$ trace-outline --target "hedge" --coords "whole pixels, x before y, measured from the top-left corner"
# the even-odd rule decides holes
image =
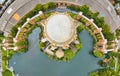
[[[77,32],[79,32],[79,33],[85,29],[85,26],[83,25],[79,25],[77,28]]]

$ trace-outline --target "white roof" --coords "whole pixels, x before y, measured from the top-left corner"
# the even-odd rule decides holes
[[[73,23],[70,18],[66,15],[62,14],[56,14],[52,16],[48,19],[46,27],[47,34],[51,39],[52,40],[59,43],[62,43],[70,39],[73,33]]]
[[[60,49],[58,49],[55,54],[56,54],[57,57],[60,58],[64,56],[64,52]]]

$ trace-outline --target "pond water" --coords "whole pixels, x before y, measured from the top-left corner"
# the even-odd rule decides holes
[[[93,48],[93,39],[86,30],[82,31],[79,35],[81,39],[83,44],[83,48],[80,51],[73,59],[71,62],[60,62],[50,59],[49,57],[39,50],[38,44],[39,40],[39,34],[41,30],[39,28],[35,28],[37,29],[34,29],[32,33],[30,34],[28,40],[29,38],[29,47],[28,52],[27,52],[23,54],[17,54],[12,57],[9,61],[9,66],[12,66],[14,68],[16,75],[18,72],[19,76],[87,76],[89,72],[90,72],[99,68],[99,65],[97,64],[98,60],[100,60],[99,58],[95,58],[95,57],[89,54],[89,53]]]

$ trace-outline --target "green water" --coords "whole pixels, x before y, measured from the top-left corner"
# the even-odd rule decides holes
[[[80,33],[80,37],[82,41],[83,45],[83,47],[80,52],[76,55],[72,61],[68,63],[69,62],[60,62],[53,60],[52,60],[39,50],[38,46],[39,38],[40,29],[38,28],[36,28],[29,36],[29,44],[30,42],[28,52],[20,55],[21,54],[17,54],[12,57],[9,62],[9,66],[15,67],[14,68],[16,75],[18,72],[19,76],[87,76],[89,72],[90,72],[99,68],[99,65],[97,65],[98,60],[101,60],[97,58],[96,58],[89,54],[89,53],[93,48],[93,40],[92,38],[86,30],[85,30]],[[17,62],[16,63],[16,64],[13,63]]]

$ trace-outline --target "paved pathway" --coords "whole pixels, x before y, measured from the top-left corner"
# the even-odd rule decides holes
[[[17,0],[11,4],[7,9],[3,15],[0,20],[0,30],[4,31],[6,34],[9,33],[11,27],[15,25],[17,22],[16,20],[12,18],[13,15],[17,13],[21,17],[24,15],[33,8],[36,4],[41,3],[45,3],[49,1],[59,1],[57,0]],[[105,21],[110,25],[111,29],[111,31],[115,31],[115,29],[117,29],[120,25],[120,20],[117,16],[115,12],[113,7],[112,6],[108,1],[109,0],[60,0],[63,1],[67,1],[76,3],[81,4],[87,4],[91,9],[91,10],[95,12],[95,11],[99,11],[102,16],[104,13],[105,19]],[[9,15],[7,12],[9,10],[10,10],[11,7],[12,9],[12,10]]]

